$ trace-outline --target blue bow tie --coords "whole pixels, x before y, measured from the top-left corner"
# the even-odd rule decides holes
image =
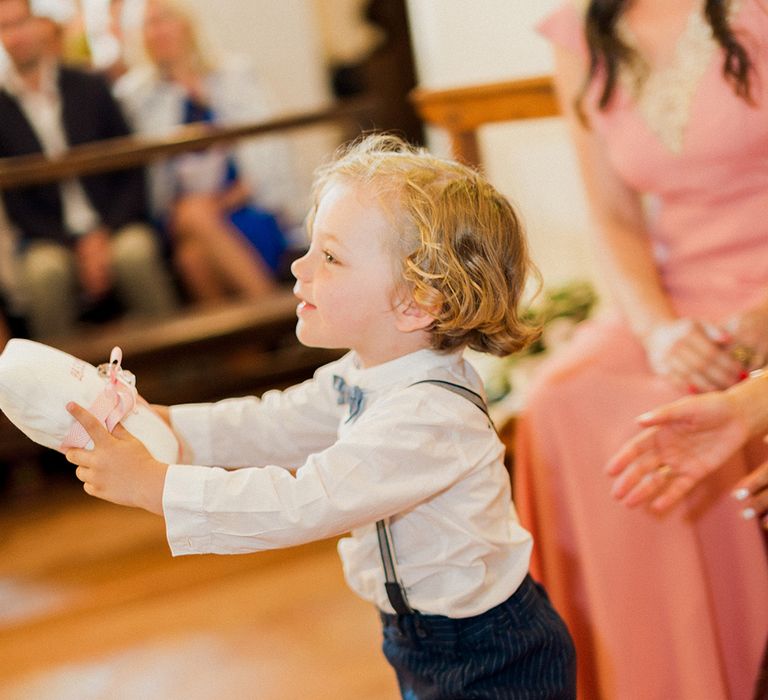
[[[350,421],[360,413],[364,400],[364,394],[360,387],[348,385],[341,376],[333,375],[333,385],[338,393],[337,401],[338,405],[349,404],[349,414],[345,422]]]

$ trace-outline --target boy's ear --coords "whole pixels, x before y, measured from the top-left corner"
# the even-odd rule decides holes
[[[412,299],[404,299],[397,303],[395,310],[397,317],[396,325],[398,330],[402,332],[413,332],[423,330],[427,328],[434,322],[435,318],[428,310],[418,304]]]

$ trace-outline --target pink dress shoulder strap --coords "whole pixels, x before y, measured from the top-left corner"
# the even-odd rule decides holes
[[[556,45],[582,55],[587,54],[587,45],[584,32],[583,12],[578,9],[572,0],[568,0],[558,9],[546,16],[536,27],[537,31]]]

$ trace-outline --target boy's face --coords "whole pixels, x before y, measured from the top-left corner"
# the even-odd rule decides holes
[[[394,262],[382,243],[386,236],[394,235],[391,224],[377,200],[363,187],[343,182],[337,182],[330,185],[320,201],[312,227],[310,248],[304,256],[293,263],[292,271],[297,280],[294,291],[301,302],[298,307],[297,337],[307,346],[354,349],[364,366],[379,364],[411,350],[410,346],[414,339],[402,322],[402,305],[397,304],[395,295]]]

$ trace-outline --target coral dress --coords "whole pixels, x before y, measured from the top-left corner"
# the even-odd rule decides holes
[[[634,420],[640,413],[680,397],[675,388],[649,370],[644,351],[620,317],[585,323],[571,344],[543,366],[518,427],[515,499],[523,523],[534,535],[534,574],[543,581],[574,635],[579,659],[580,697],[590,700],[750,700],[768,630],[768,572],[763,537],[756,522],[740,519],[738,504],[728,496],[735,482],[765,456],[764,445],[753,445],[699,485],[687,501],[664,517],[640,509],[630,510],[610,498],[610,481],[602,471],[609,457],[638,429]],[[621,83],[607,111],[590,113],[592,127],[603,138],[617,172],[638,191],[652,194],[650,227],[660,278],[679,314],[718,322],[768,295],[768,13],[759,0],[742,0],[731,19],[758,70],[752,86],[757,107],[749,107],[721,77],[723,55],[717,46],[688,65],[689,95],[674,107],[641,109]],[[549,17],[540,28],[554,43],[583,52],[582,16],[569,4]],[[683,125],[677,135],[664,118]]]

